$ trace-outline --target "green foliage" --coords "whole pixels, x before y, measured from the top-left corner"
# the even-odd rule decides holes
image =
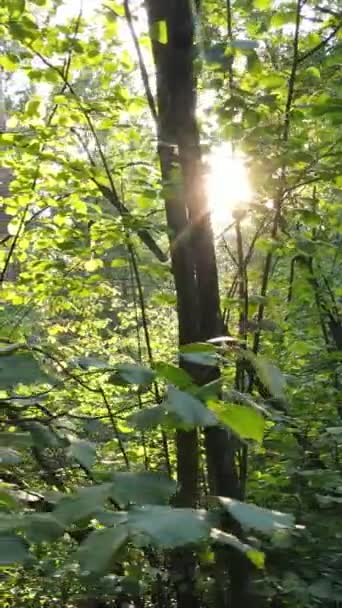
[[[156,133],[133,42],[128,45],[124,3],[99,3],[94,13],[86,2],[80,18],[45,0],[4,0],[0,6],[1,63],[8,131],[0,134],[1,193],[4,169],[11,172],[10,194],[0,201],[6,215],[7,233],[1,220],[0,389],[0,563],[3,568],[0,590],[6,608],[77,606],[96,597],[109,605],[124,602],[154,606],[156,596],[172,606],[176,600],[174,576],[170,569],[170,550],[190,551],[197,557],[196,581],[202,606],[216,606],[218,580],[229,589],[227,561],[240,553],[259,569],[251,582],[266,605],[333,608],[341,599],[341,340],[341,75],[340,2],[248,0],[202,2],[195,24],[194,66],[199,92],[198,119],[204,153],[220,143],[231,144],[235,157],[244,156],[253,193],[241,216],[236,208],[215,237],[226,335],[208,342],[183,345],[177,353],[177,308],[168,245],[169,229],[162,199],[169,191],[182,193],[182,183],[164,183],[156,157]],[[213,510],[178,508],[176,434],[196,430],[200,474],[197,505],[210,493],[204,436],[217,425],[231,433],[242,498],[215,497]],[[147,70],[151,74],[151,41],[165,56],[174,42],[163,17],[147,32],[140,7],[134,7],[133,22]],[[217,193],[229,183],[226,208],[235,185],[226,162]],[[202,238],[201,227],[189,236],[189,244]],[[217,573],[216,552],[224,561],[223,571]],[[184,39],[178,40],[181,65]]]

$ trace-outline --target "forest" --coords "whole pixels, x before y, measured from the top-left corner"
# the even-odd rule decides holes
[[[0,0],[0,595],[2,608],[338,608],[342,606],[342,72],[342,8],[340,0]]]

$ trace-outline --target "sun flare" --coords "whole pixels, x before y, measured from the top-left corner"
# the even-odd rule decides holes
[[[249,201],[252,197],[252,193],[244,160],[242,156],[232,152],[230,144],[223,144],[213,149],[207,159],[208,169],[206,181],[207,193],[213,228],[215,234],[221,233],[231,222],[233,210],[237,207]]]

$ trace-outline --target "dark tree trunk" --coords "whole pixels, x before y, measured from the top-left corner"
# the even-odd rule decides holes
[[[170,236],[172,267],[176,287],[180,345],[197,341],[202,341],[222,334],[223,326],[220,310],[218,282],[214,244],[205,189],[198,128],[195,115],[196,105],[196,85],[194,73],[194,19],[191,0],[146,0],[157,78],[157,87],[159,142],[158,148],[163,179],[166,190],[165,205]],[[205,440],[208,468],[208,478],[211,493],[235,497],[240,497],[238,474],[235,465],[235,442],[223,428],[211,428],[206,431]],[[186,507],[195,507],[198,500],[198,435],[196,431],[188,432],[178,431],[177,436],[177,468],[179,488],[176,505]],[[178,608],[198,608],[199,604],[195,588],[195,557],[183,550],[174,560],[177,579],[177,594]],[[202,384],[218,377],[218,370],[208,369],[202,366],[191,366],[190,372],[197,383]],[[166,25],[167,43],[159,42],[156,33],[161,22]],[[230,589],[238,589],[245,569],[240,565]],[[242,606],[243,598],[237,591],[231,605]]]

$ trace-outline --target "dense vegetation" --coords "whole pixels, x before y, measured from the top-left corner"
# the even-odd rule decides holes
[[[135,608],[338,607],[342,602],[342,506],[341,297],[342,12],[339,0],[112,0],[80,3],[57,0],[0,0],[0,62],[6,121],[1,100],[1,179],[10,185],[2,200],[0,336],[0,589],[4,607]],[[216,145],[230,143],[233,155],[245,157],[253,197],[233,210],[231,220],[213,234],[205,185],[206,157]]]

